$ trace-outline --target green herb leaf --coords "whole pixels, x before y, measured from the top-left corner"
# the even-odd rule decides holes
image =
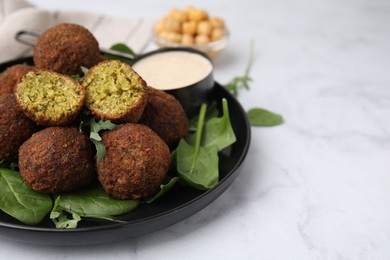
[[[113,53],[107,54],[109,53],[104,54],[104,56],[110,59],[119,60],[123,62],[127,63],[131,65],[133,62],[133,60],[137,55],[130,47],[125,44],[121,43],[118,43],[111,46],[110,50],[112,50],[119,53],[116,56],[115,53]],[[121,53],[131,56],[129,58],[121,57],[120,54]]]
[[[259,108],[252,108],[254,109],[250,109],[247,113],[249,121],[252,126],[275,126],[279,125],[283,123],[283,118],[280,114],[276,114],[265,109]]]
[[[251,81],[250,72],[253,63],[254,49],[254,45],[252,41],[251,43],[248,62],[243,76],[238,76],[233,78],[230,82],[225,85],[225,88],[229,90],[234,96],[238,96],[238,92],[240,88],[244,88],[248,90],[249,90],[249,82]]]
[[[51,197],[48,195],[34,191],[26,185],[21,177],[19,172],[3,168],[0,168],[0,209],[25,224],[30,225],[34,225],[40,223],[45,216],[50,212],[53,203]]]
[[[110,120],[99,120],[97,123],[94,117],[91,118],[86,120],[86,122],[84,121],[79,125],[89,125],[90,129],[90,133],[89,137],[90,139],[94,144],[97,152],[97,156],[98,162],[101,162],[106,152],[106,150],[99,133],[102,130],[110,130],[115,129],[118,125],[111,123]]]
[[[237,141],[232,127],[229,115],[228,105],[227,100],[223,97],[222,102],[223,117],[217,118],[213,118],[208,121],[205,126],[204,136],[203,140],[203,144],[205,147],[216,146],[219,152],[220,151]]]
[[[165,193],[173,187],[177,182],[180,178],[176,176],[170,179],[167,184],[161,184],[160,187],[160,191],[154,196],[145,201],[147,203],[151,203],[155,201],[165,194]]]
[[[76,228],[78,224],[79,221],[81,221],[81,217],[78,214],[74,213],[72,214],[71,218],[68,218],[65,212],[58,205],[60,201],[60,196],[58,196],[55,201],[53,208],[50,215],[50,218],[58,229],[69,228]]]
[[[89,125],[91,129],[91,133],[97,133],[102,130],[110,130],[114,129],[119,125],[117,125],[113,123],[112,124],[110,120],[99,120],[97,123],[94,117],[91,121],[90,119]]]
[[[112,45],[110,49],[116,51],[117,51],[134,56],[134,57],[138,55],[130,48],[130,47],[123,43],[117,43],[113,45]]]
[[[84,77],[89,71],[89,69],[87,67],[81,66],[81,71],[84,73]]]
[[[82,76],[81,76],[78,74],[73,75],[69,76],[74,80],[77,81],[81,81],[85,75],[86,74],[88,73],[89,69],[83,66],[80,67],[84,75]]]
[[[194,188],[202,190],[212,189],[218,182],[219,175],[218,164],[219,160],[218,155],[218,151],[216,147],[199,147],[197,150],[197,147],[189,145],[183,138],[179,143],[177,157],[177,168],[179,175],[185,183]]]
[[[219,159],[218,156],[218,151],[215,146],[205,147],[201,147],[201,143],[203,128],[207,106],[204,103],[201,107],[196,134],[195,144],[191,145],[186,142],[185,139],[181,139],[177,148],[176,149],[176,158],[178,174],[189,186],[203,190],[213,188],[218,182],[219,175],[218,164]]]
[[[140,201],[132,200],[118,200],[111,197],[106,193],[102,187],[93,187],[95,188],[90,188],[71,193],[64,193],[57,197],[55,205],[51,214],[51,218],[58,228],[73,228],[77,227],[77,223],[83,218],[95,218],[118,222],[124,222],[113,217],[114,216],[124,214],[129,212],[138,207]],[[70,220],[64,212],[71,214]]]

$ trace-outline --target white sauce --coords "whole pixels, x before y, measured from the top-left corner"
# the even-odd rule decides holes
[[[200,81],[208,76],[212,70],[212,65],[210,61],[204,57],[198,54],[184,51],[170,51],[153,54],[140,60],[133,65],[133,69],[145,80],[148,86],[163,90],[176,89],[188,86]]]

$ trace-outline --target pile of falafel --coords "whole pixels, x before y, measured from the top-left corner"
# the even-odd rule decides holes
[[[53,194],[74,190],[85,186],[97,179],[109,195],[118,199],[142,199],[154,195],[166,178],[171,162],[170,150],[176,146],[179,140],[187,135],[189,130],[188,118],[179,101],[171,95],[150,86],[127,64],[117,60],[109,60],[101,55],[97,40],[87,29],[79,25],[64,23],[51,27],[37,39],[34,50],[34,66],[21,64],[10,67],[0,74],[0,160],[17,162],[22,178],[29,187],[36,191]],[[87,109],[96,119],[109,120],[119,126],[115,129],[104,131],[101,136],[106,152],[101,162],[97,160],[96,151],[86,132],[79,131],[78,125],[81,115]],[[82,66],[90,69],[79,82],[70,76],[80,74]]]

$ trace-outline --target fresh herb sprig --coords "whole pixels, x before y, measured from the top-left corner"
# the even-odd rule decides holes
[[[249,121],[252,126],[276,126],[282,124],[284,121],[282,116],[265,109],[261,108],[251,108],[247,113]],[[254,46],[253,42],[251,42],[248,62],[243,76],[239,76],[235,77],[229,82],[224,87],[229,90],[234,96],[238,96],[239,90],[243,88],[247,90],[250,90],[249,82],[253,80],[250,76],[250,72],[253,64],[254,50]]]
[[[254,46],[253,42],[251,42],[249,55],[249,59],[243,76],[237,76],[235,77],[228,83],[224,86],[235,96],[238,96],[238,93],[240,88],[244,88],[248,91],[250,89],[249,82],[252,80],[250,76],[250,73],[253,62],[254,50]]]
[[[104,156],[106,152],[106,149],[102,141],[102,139],[99,133],[100,131],[105,130],[112,130],[118,127],[119,126],[113,123],[112,124],[110,120],[101,120],[97,121],[96,118],[91,115],[89,111],[84,111],[83,116],[80,122],[79,128],[81,132],[85,130],[86,125],[90,128],[87,128],[89,132],[89,138],[93,143],[95,146],[97,152],[96,154],[98,163],[102,162]]]

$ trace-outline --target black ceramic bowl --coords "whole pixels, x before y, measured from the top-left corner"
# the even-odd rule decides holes
[[[212,190],[200,191],[180,185],[176,185],[160,199],[150,204],[142,204],[134,211],[118,217],[126,223],[117,223],[99,220],[82,220],[77,229],[56,229],[53,223],[47,218],[37,226],[28,226],[19,222],[0,210],[0,236],[10,240],[30,243],[52,245],[84,245],[110,242],[135,237],[159,230],[181,221],[207,206],[223,193],[232,183],[242,170],[250,143],[250,127],[245,112],[237,100],[218,83],[214,83],[214,89],[212,97],[219,105],[222,98],[226,98],[228,102],[231,121],[237,140],[232,146],[222,151],[219,156],[219,169],[220,175],[219,182]],[[0,64],[0,72],[13,65],[22,63],[33,64],[32,57]],[[233,203],[230,207],[236,207]]]
[[[164,54],[184,53],[195,54],[189,56],[200,56],[207,64],[211,66],[211,70],[195,81],[188,84],[184,84],[179,87],[166,88],[163,90],[176,97],[182,105],[188,116],[190,118],[198,114],[201,103],[210,103],[213,99],[214,84],[213,69],[213,64],[211,59],[207,55],[200,51],[192,48],[179,47],[165,48],[152,51],[137,57],[133,62],[133,67],[137,72],[137,64],[144,62],[149,60],[157,55]],[[180,68],[174,71],[171,71],[171,77],[177,77],[178,78],[183,77],[183,74],[188,72],[181,68]],[[165,68],[157,67],[155,73],[158,73]],[[172,61],[167,59],[162,62],[166,65]],[[143,79],[149,84],[147,76]],[[151,85],[151,87],[160,88],[157,86]],[[190,62],[187,58],[186,63]],[[140,75],[143,76],[142,72]]]

